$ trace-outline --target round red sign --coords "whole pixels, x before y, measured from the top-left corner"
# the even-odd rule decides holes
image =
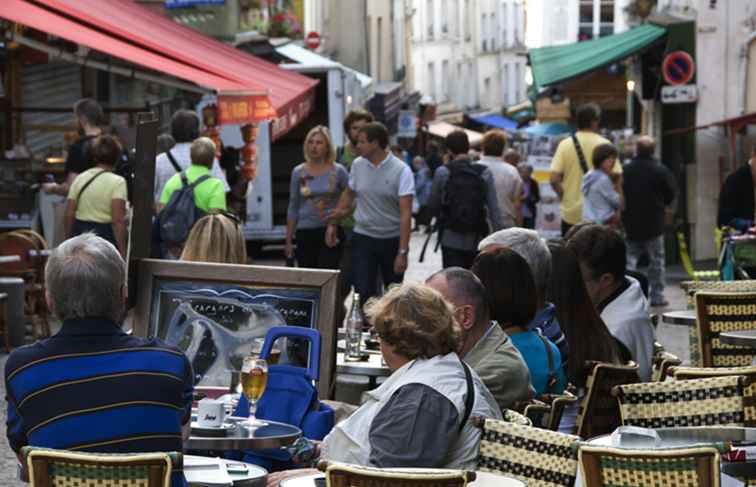
[[[320,35],[315,31],[311,31],[306,35],[305,39],[306,45],[309,49],[313,50],[317,49],[320,45],[321,41]]]
[[[691,55],[684,51],[675,51],[666,56],[662,65],[662,74],[666,82],[671,85],[680,85],[689,83],[693,78],[695,71],[695,63]]]

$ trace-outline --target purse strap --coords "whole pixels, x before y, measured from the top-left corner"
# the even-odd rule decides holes
[[[459,433],[461,433],[471,414],[474,404],[475,389],[474,388],[472,377],[469,367],[465,362],[460,359],[460,363],[462,364],[465,374],[467,388],[467,392],[465,400],[465,411],[459,427]]]
[[[166,153],[167,157],[177,173],[181,173],[182,171],[181,167],[180,166],[170,151],[169,149]]]
[[[589,170],[587,164],[582,148],[576,136],[575,131],[571,135],[572,140],[574,144],[578,157],[581,168],[584,174],[588,173]]]
[[[547,340],[540,332],[537,331],[535,332],[542,342],[546,351],[547,355],[548,376],[547,383],[547,388],[546,392],[551,393],[556,386],[558,382],[557,374],[555,373],[553,361],[553,354],[549,343]]]
[[[77,201],[81,201],[81,198],[86,189],[89,187],[92,182],[100,176],[108,171],[103,169],[103,170],[95,175],[87,181],[79,192],[77,199]]]

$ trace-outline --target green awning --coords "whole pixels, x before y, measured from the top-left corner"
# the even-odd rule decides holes
[[[666,29],[656,25],[646,24],[621,33],[599,38],[594,40],[562,45],[531,49],[528,52],[533,77],[534,87],[537,93],[541,88],[579,76],[625,58],[646,47],[666,34]]]

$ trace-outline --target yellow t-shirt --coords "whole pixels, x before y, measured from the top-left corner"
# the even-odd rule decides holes
[[[559,143],[551,163],[551,171],[562,174],[563,197],[560,203],[560,211],[562,220],[571,225],[579,223],[582,219],[583,196],[581,190],[581,185],[583,173],[575,147],[571,137],[567,137]],[[610,143],[607,139],[591,131],[577,131],[576,135],[584,154],[589,170],[593,168],[592,159],[594,148],[601,144]],[[618,159],[612,171],[619,174],[623,171]]]
[[[104,171],[102,168],[93,167],[78,175],[74,180],[68,194],[68,199],[76,201],[76,219],[83,221],[102,223],[112,223],[112,200],[120,199],[127,200],[127,187],[125,178],[110,172],[101,175],[88,186],[79,201],[79,194],[86,183],[95,176]]]

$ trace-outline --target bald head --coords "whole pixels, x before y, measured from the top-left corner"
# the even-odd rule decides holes
[[[477,277],[471,271],[458,267],[450,267],[435,273],[426,280],[426,285],[436,290],[448,301],[456,307],[465,306],[470,306],[474,309],[475,317],[475,324],[479,326],[487,326],[490,319],[490,315],[484,286]]]
[[[653,156],[655,151],[655,140],[650,136],[645,135],[638,138],[636,142],[636,155],[639,157],[649,158]]]

